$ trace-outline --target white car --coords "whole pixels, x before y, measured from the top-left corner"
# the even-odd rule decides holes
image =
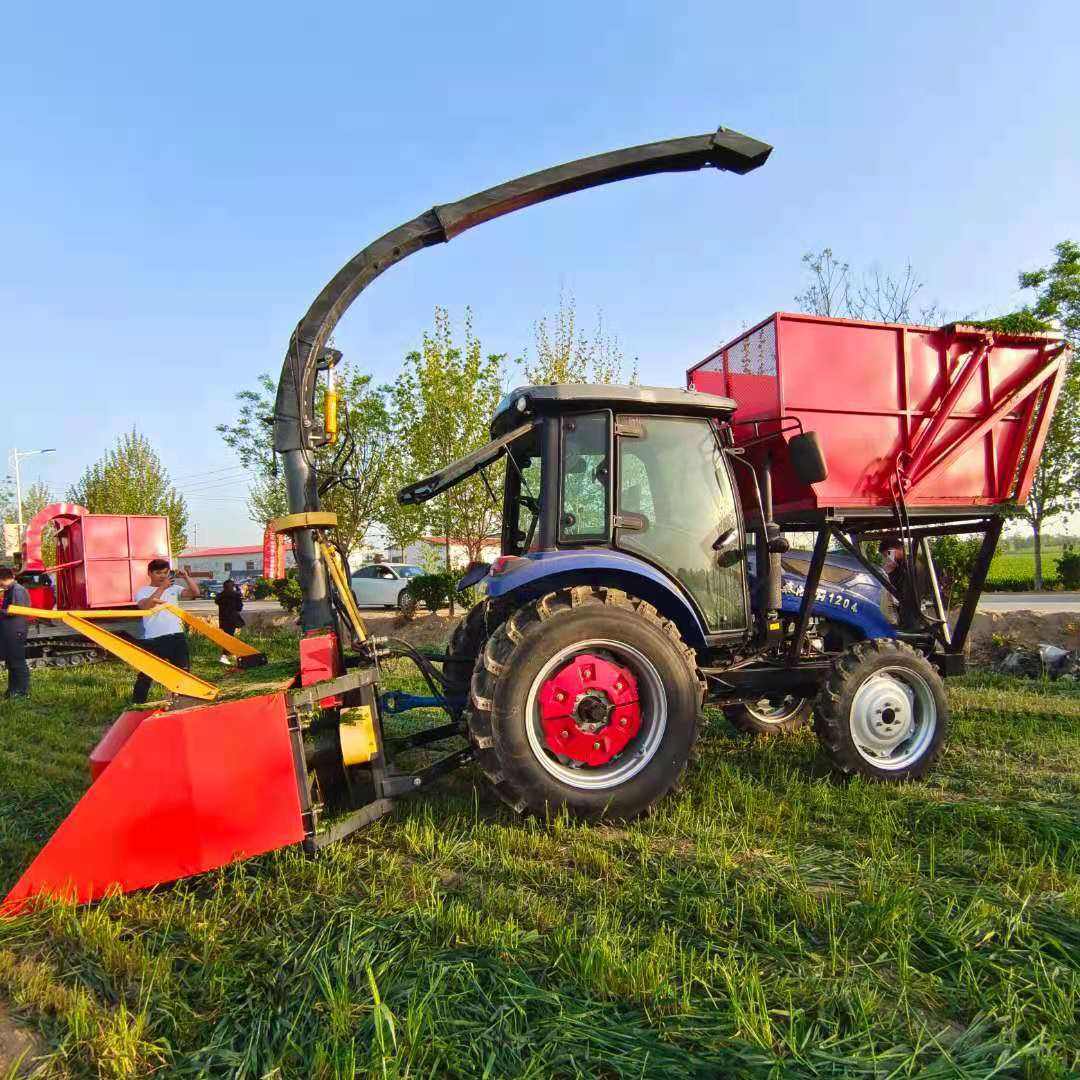
[[[351,578],[351,589],[359,607],[401,607],[404,591],[410,578],[424,574],[422,567],[408,564],[379,562],[365,565],[353,572]]]

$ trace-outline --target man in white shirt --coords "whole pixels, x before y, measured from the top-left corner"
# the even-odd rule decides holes
[[[185,670],[190,670],[190,655],[181,620],[173,612],[163,610],[143,617],[143,635],[140,644],[143,649]],[[148,610],[162,603],[176,603],[181,599],[196,599],[200,595],[198,587],[186,570],[181,571],[185,581],[183,589],[172,581],[168,560],[154,559],[147,564],[150,584],[137,589],[134,598],[138,608]],[[135,681],[133,695],[135,703],[142,704],[147,700],[152,679],[140,672]]]

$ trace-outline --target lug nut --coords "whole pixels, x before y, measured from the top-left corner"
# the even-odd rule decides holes
[[[624,728],[627,724],[627,720],[625,717],[621,717],[619,721],[620,726],[624,726]]]
[[[569,737],[569,732],[568,730],[564,730],[560,733],[562,739],[568,739]]]

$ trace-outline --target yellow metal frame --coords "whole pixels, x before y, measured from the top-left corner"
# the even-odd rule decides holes
[[[338,520],[336,513],[322,511],[290,514],[270,521],[270,528],[274,531],[280,533],[309,528],[329,528],[336,527]]]
[[[210,701],[219,697],[219,688],[165,661],[126,639],[97,626],[90,620],[144,618],[164,610],[172,612],[194,631],[212,641],[229,654],[236,657],[251,657],[261,655],[258,649],[174,604],[164,603],[149,609],[106,609],[94,611],[56,611],[13,605],[8,609],[10,613],[27,617],[60,621],[105,649],[121,660],[159,683],[172,693]]]
[[[133,643],[90,622],[90,618],[135,618],[144,617],[131,611],[114,610],[97,612],[49,611],[13,605],[8,609],[11,614],[59,620],[164,687],[172,693],[212,702],[220,695],[220,688],[156,656]],[[162,605],[153,609],[141,609],[151,614],[165,607],[175,610],[174,605]],[[252,648],[245,643],[237,642],[247,648]]]
[[[332,582],[347,613],[354,632],[360,642],[367,639],[368,634],[347,579],[338,554],[326,541],[319,540],[319,547]]]

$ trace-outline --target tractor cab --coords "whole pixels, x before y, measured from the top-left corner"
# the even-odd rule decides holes
[[[641,577],[648,592],[662,587],[676,594],[702,640],[745,632],[749,623],[743,521],[723,439],[736,402],[716,395],[669,388],[556,384],[516,388],[501,401],[491,425],[492,441],[483,448],[403,490],[400,497],[406,504],[423,501],[504,458],[501,557],[492,572],[487,592],[494,597],[557,571],[561,578],[588,580],[613,573]]]

